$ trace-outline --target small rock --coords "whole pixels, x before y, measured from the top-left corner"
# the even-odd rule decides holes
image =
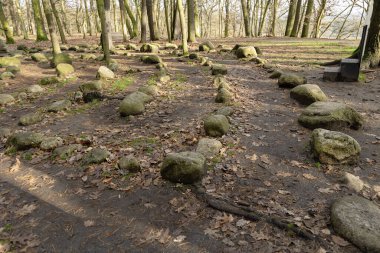
[[[222,143],[219,141],[215,139],[205,138],[201,138],[203,139],[200,139],[197,146],[196,151],[197,152],[201,154],[207,158],[210,158],[215,156],[219,154],[219,152],[222,147]]]
[[[13,57],[0,57],[0,67],[5,67],[5,68],[9,66],[16,66],[20,67],[21,65],[21,60],[19,58]]]
[[[170,43],[166,43],[165,45],[165,49],[170,50],[178,49],[178,46],[176,44]]]
[[[305,85],[300,85],[294,88],[290,91],[290,97],[296,100],[300,103],[304,105],[309,105],[315,102],[320,101],[327,101],[328,99],[326,95],[323,92],[318,85],[312,84],[303,84]]]
[[[359,177],[354,175],[350,173],[345,172],[343,178],[342,177],[342,182],[348,186],[348,188],[355,190],[353,191],[360,192],[364,187],[364,183]]]
[[[4,72],[0,74],[0,80],[4,80],[13,79],[15,78],[15,75],[11,72]]]
[[[45,77],[40,80],[40,84],[43,85],[47,85],[59,83],[59,79],[57,77],[53,76],[54,77]]]
[[[178,183],[191,184],[198,181],[202,178],[205,173],[205,157],[201,154],[194,152],[182,152],[180,153],[173,153],[169,154],[164,160],[161,169],[161,176],[166,180],[168,180],[174,183]]]
[[[270,76],[268,77],[272,79],[277,79],[281,77],[284,72],[281,70],[275,69],[277,70],[274,70]]]
[[[63,144],[63,140],[59,137],[46,137],[48,138],[44,138],[40,145],[40,147],[41,149],[46,151],[53,150],[58,147],[62,146]]]
[[[196,53],[190,53],[188,57],[190,58],[188,59],[198,59],[198,54]]]
[[[98,70],[97,74],[97,78],[100,79],[111,79],[115,78],[115,75],[113,71],[104,66],[101,66]]]
[[[32,93],[40,93],[44,91],[44,87],[43,89],[40,85],[32,85],[27,88],[27,92]]]
[[[216,64],[212,65],[212,75],[226,75],[227,73],[227,69],[225,65],[219,64]]]
[[[52,66],[50,67],[55,67],[59,65],[60,63],[64,63],[72,65],[72,60],[68,54],[64,53],[59,53],[61,54],[56,54],[53,58],[50,65]]]
[[[144,63],[149,64],[157,64],[162,62],[162,60],[159,56],[155,55],[145,55],[147,56],[142,56],[141,59]]]
[[[74,67],[72,65],[64,63],[61,63],[57,65],[56,70],[58,76],[62,78],[67,78],[73,75],[75,70],[74,71]]]
[[[29,113],[20,117],[19,121],[19,125],[26,126],[32,125],[41,122],[43,119],[43,114],[42,114],[38,112],[36,113]]]
[[[94,54],[90,54],[86,53],[87,54],[82,54],[80,57],[81,59],[86,60],[96,60],[97,58],[98,57]]]
[[[55,148],[52,155],[54,158],[57,157],[63,160],[65,160],[69,158],[73,155],[73,153],[81,149],[83,147],[79,144],[70,144],[72,145],[68,145],[60,147]]]
[[[128,43],[125,48],[127,49],[125,50],[138,50],[138,49],[137,45],[132,43]]]
[[[83,160],[83,164],[89,165],[90,164],[99,164],[105,161],[110,155],[110,151],[109,153],[106,149],[100,148],[94,148],[86,154],[84,156],[82,162]]]
[[[10,72],[15,75],[20,72],[20,67],[18,66],[10,66],[6,67],[6,72]]]
[[[255,48],[252,46],[249,46],[245,47],[239,47],[236,51],[236,53],[235,53],[238,58],[244,58],[253,57],[257,57],[257,53]]]
[[[50,105],[47,109],[48,112],[57,112],[62,111],[68,109],[71,105],[71,101],[66,99],[64,100],[60,100],[55,102]]]
[[[95,82],[91,82],[83,84],[80,87],[80,91],[82,92],[82,96],[85,103],[87,103],[92,102],[92,101],[97,99],[99,100],[103,98],[102,92],[103,88],[103,85],[101,81],[93,81]]]
[[[223,107],[219,109],[214,113],[217,115],[223,115],[227,117],[227,116],[231,116],[232,115],[234,110],[233,109],[232,107]]]
[[[153,53],[157,54],[159,51],[159,47],[157,45],[149,44],[143,44],[140,49],[140,52],[146,52]]]
[[[128,155],[130,156],[122,157],[118,162],[118,167],[119,169],[128,171],[131,173],[136,173],[142,170],[138,160],[132,155]]]
[[[46,54],[40,53],[35,53],[31,55],[32,60],[36,62],[48,62],[48,58],[44,55]]]
[[[278,81],[278,83],[279,87],[284,88],[293,88],[299,85],[306,84],[307,81],[306,78],[295,74],[289,74],[283,73],[280,77]]]
[[[154,85],[146,85],[141,87],[137,90],[151,96],[157,96],[158,92],[158,87]]]
[[[220,88],[216,97],[215,102],[220,103],[228,103],[232,101],[233,95],[231,92],[224,88]]]
[[[43,140],[43,135],[39,133],[29,132],[20,132],[14,134],[9,137],[6,143],[7,148],[8,147],[12,147],[19,151],[20,150],[25,150],[38,147]]]
[[[11,129],[7,128],[0,127],[0,139],[7,138],[10,136],[11,136],[12,132]]]
[[[211,41],[207,41],[202,43],[199,45],[199,51],[205,51],[207,52],[213,49],[215,49],[215,47]]]
[[[208,136],[216,137],[220,137],[227,133],[230,127],[228,119],[223,115],[212,115],[205,119],[204,124],[204,128]]]

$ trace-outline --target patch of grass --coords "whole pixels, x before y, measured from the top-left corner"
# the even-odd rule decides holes
[[[77,107],[78,108],[73,108],[67,111],[70,113],[75,114],[82,113],[86,111],[99,105],[100,105],[100,101],[98,100],[93,100],[92,102],[88,103],[86,103]]]
[[[11,146],[12,147],[7,148],[5,152],[6,155],[10,155],[11,156],[17,153],[17,149],[15,147]]]
[[[5,109],[4,108],[0,108],[0,113],[4,113],[5,111]]]
[[[147,81],[147,85],[156,85],[157,83],[157,76],[156,75],[152,75],[152,77],[151,75]]]
[[[117,80],[111,84],[111,90],[114,91],[123,91],[128,87],[134,83],[135,79],[133,76],[129,75]]]
[[[178,74],[175,74],[174,79],[174,83],[179,84],[186,82],[188,79],[189,78],[185,75],[180,73],[176,73]]]
[[[2,228],[1,230],[5,232],[10,232],[12,229],[12,225],[10,224],[5,224]]]
[[[365,83],[366,79],[366,74],[361,72],[359,75],[358,81],[361,83]]]
[[[32,160],[33,156],[33,153],[31,152],[27,152],[23,153],[21,157],[23,157],[21,158],[28,161]]]
[[[321,168],[321,163],[320,162],[316,162],[315,165],[316,168],[319,169]]]

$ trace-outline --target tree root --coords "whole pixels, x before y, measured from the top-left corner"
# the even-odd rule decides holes
[[[202,186],[197,185],[193,188],[198,198],[200,198],[212,208],[216,210],[240,216],[252,221],[258,221],[262,220],[279,228],[287,231],[291,233],[304,239],[314,241],[319,243],[328,249],[329,246],[325,240],[303,229],[296,226],[295,224],[287,222],[279,217],[275,217],[270,215],[266,215],[250,208],[241,206],[234,203],[228,202],[224,200],[213,197],[207,194]]]

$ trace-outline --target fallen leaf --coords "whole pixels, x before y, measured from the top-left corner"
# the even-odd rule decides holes
[[[88,220],[84,221],[84,226],[87,227],[91,227],[95,225],[95,221],[91,220]]]
[[[289,177],[293,175],[293,174],[286,172],[280,172],[276,173],[277,176],[284,177]]]
[[[260,158],[262,162],[268,165],[271,165],[272,163],[269,159],[268,155],[264,154],[265,155],[261,155]]]
[[[351,244],[342,238],[338,236],[333,235],[332,238],[332,239],[334,242],[335,243],[340,246],[345,247]]]
[[[237,221],[236,224],[237,227],[242,227],[250,223],[249,221],[244,219],[241,219]]]
[[[291,193],[288,191],[282,190],[278,190],[279,193],[283,195],[287,195]]]
[[[20,209],[14,212],[19,216],[25,216],[31,213],[36,209],[37,209],[37,205],[33,204],[27,204],[25,205]]]
[[[304,173],[303,176],[304,177],[307,179],[311,180],[315,180],[316,178],[316,177],[310,174],[306,173]]]
[[[326,193],[333,193],[333,190],[329,188],[319,188],[318,191],[319,192],[328,194]]]
[[[175,237],[173,241],[176,242],[180,243],[184,241],[186,237],[187,236],[181,235],[177,236],[176,239]]]

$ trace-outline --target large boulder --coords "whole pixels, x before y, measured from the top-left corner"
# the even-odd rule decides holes
[[[146,52],[153,53],[157,54],[159,51],[159,47],[157,45],[149,44],[143,44],[140,49],[140,52]]]
[[[31,55],[32,60],[36,62],[48,62],[48,58],[44,55],[46,54],[40,53],[35,53]]]
[[[12,95],[8,94],[0,94],[0,106],[2,106],[13,103],[15,100],[15,99]]]
[[[380,208],[376,203],[358,196],[347,196],[334,202],[331,211],[331,222],[335,231],[340,235],[354,244],[364,252],[380,252]]]
[[[311,141],[311,149],[315,158],[317,158],[321,163],[326,164],[354,164],[358,161],[361,150],[359,143],[354,139],[348,135],[339,132],[322,129],[316,129],[312,132]]]
[[[302,113],[298,119],[298,122],[303,126],[310,129],[321,128],[330,129],[330,130],[343,128],[348,127],[355,129],[359,129],[363,123],[363,117],[352,108],[342,103],[334,102],[315,102],[306,108]]]
[[[55,102],[50,105],[47,109],[48,112],[57,112],[62,111],[68,109],[71,105],[71,101],[66,99],[64,100],[60,100]]]
[[[35,112],[37,113],[29,113],[20,117],[19,121],[19,125],[23,126],[27,126],[35,124],[41,122],[43,119],[43,114],[39,112]]]
[[[26,150],[32,148],[39,147],[40,143],[42,142],[44,138],[42,134],[38,133],[30,132],[20,132],[14,134],[7,139],[6,146],[9,147],[15,148],[17,150]]]
[[[115,75],[113,71],[108,68],[104,66],[103,66],[99,67],[99,68],[97,72],[97,76],[95,76],[99,79],[111,79],[115,78]]]
[[[204,128],[208,136],[216,137],[220,137],[227,133],[229,129],[230,125],[228,120],[226,116],[222,115],[212,115],[208,117],[207,117],[204,122]]]
[[[110,155],[110,152],[105,149],[101,148],[95,148],[91,150],[86,154],[84,156],[82,162],[87,165],[92,164],[99,164],[107,160],[107,159]]]
[[[157,55],[145,55],[147,56],[142,56],[141,58],[142,62],[146,63],[147,64],[157,64],[162,62],[162,59]]]
[[[65,63],[61,63],[57,65],[56,68],[57,75],[62,78],[67,78],[73,75],[75,70],[74,71],[74,67],[70,64]]]
[[[327,97],[317,84],[305,84],[304,85],[300,85],[294,88],[290,91],[290,97],[296,100],[300,103],[304,105],[309,105],[315,102],[320,101],[327,101],[328,99]]]
[[[72,60],[68,54],[64,53],[60,53],[55,55],[54,54],[53,60],[52,58],[51,65],[52,67],[56,67],[58,64],[63,63],[70,64],[70,65],[72,64]]]
[[[166,180],[168,180],[174,183],[178,183],[191,184],[200,180],[206,172],[205,167],[205,157],[201,154],[194,152],[182,152],[180,153],[173,153],[169,154],[164,160],[161,169],[161,176]]]
[[[278,83],[279,87],[284,88],[293,88],[299,85],[305,84],[307,83],[307,79],[305,77],[294,74],[291,74],[283,73],[278,80]]]
[[[255,47],[251,46],[246,46],[248,47],[239,47],[236,51],[236,53],[235,53],[238,58],[244,58],[253,57],[257,57],[257,53]]]
[[[0,57],[0,67],[16,66],[20,67],[21,63],[21,60],[19,58],[13,57]]]
[[[216,64],[212,65],[212,75],[226,75],[227,73],[227,69],[225,65],[221,64]]]
[[[196,150],[197,153],[199,153],[208,158],[210,158],[218,155],[220,150],[222,147],[222,143],[219,141],[215,139],[205,138],[203,138],[199,140]]]

